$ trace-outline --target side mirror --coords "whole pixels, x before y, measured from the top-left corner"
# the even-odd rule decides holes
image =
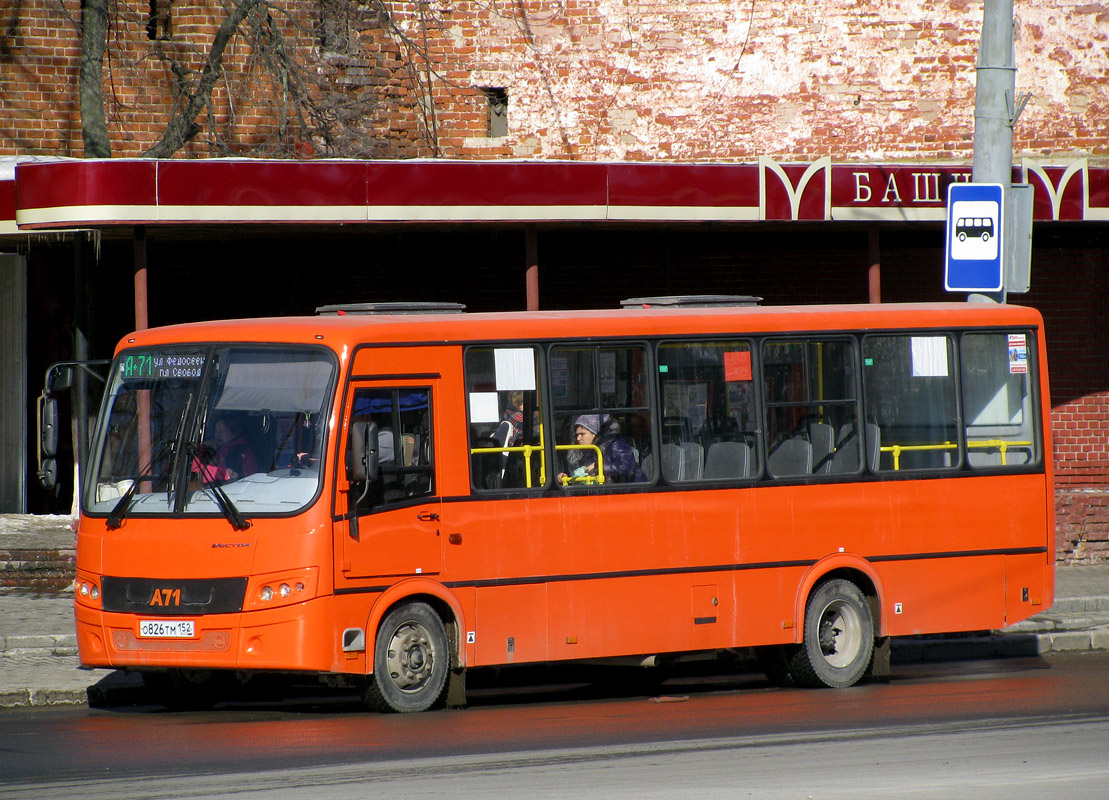
[[[57,455],[58,443],[58,409],[57,400],[52,397],[46,397],[41,399],[40,436],[40,444],[42,455],[51,458]]]
[[[48,369],[45,382],[45,390],[47,394],[58,391],[64,391],[72,388],[74,373],[73,366],[56,364]]]
[[[379,470],[378,431],[376,423],[356,422],[351,425],[351,429],[347,453],[347,479],[352,482],[371,482],[377,479]]]
[[[38,478],[42,487],[48,490],[55,488],[57,481],[57,466],[55,458],[46,458],[41,462],[38,474]]]

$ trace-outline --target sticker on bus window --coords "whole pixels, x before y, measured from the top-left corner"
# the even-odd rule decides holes
[[[724,364],[725,380],[729,382],[736,381],[752,381],[752,364],[750,351],[724,351]]]
[[[498,391],[509,391],[513,390],[534,391],[536,387],[533,351],[529,348],[498,348],[494,350],[496,384]]]
[[[469,394],[470,419],[471,423],[494,423],[500,421],[500,412],[497,392],[473,392]]]
[[[911,338],[912,360],[912,377],[949,377],[947,338],[942,336],[935,336],[927,337],[915,336]]]
[[[1008,339],[1008,356],[1009,370],[1010,374],[1027,374],[1028,370],[1028,357],[1026,339],[1025,334],[1009,334]]]

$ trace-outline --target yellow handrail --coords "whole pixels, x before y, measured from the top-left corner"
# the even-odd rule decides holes
[[[904,445],[896,444],[879,447],[880,452],[893,453],[893,471],[900,471],[900,455],[904,452],[958,449],[957,443],[945,442],[941,444],[919,445]],[[988,448],[999,448],[1001,456],[1001,465],[1006,465],[1007,451],[1010,447],[1030,447],[1033,443],[1029,441],[1014,441],[998,439],[991,439],[987,440],[967,440],[967,448],[977,449]]]
[[[603,468],[603,454],[600,448],[594,444],[568,444],[568,445],[555,445],[555,451],[578,450],[594,450],[597,456],[597,475],[587,475],[579,477],[567,476],[563,479],[563,485],[568,485],[573,482],[588,484],[603,484],[605,480]]]
[[[538,451],[540,458],[540,486],[545,485],[546,481],[544,445],[544,426],[538,425],[538,444],[518,446],[471,448],[470,455],[500,453],[506,455],[513,452],[520,452],[524,454],[525,464],[525,482],[526,488],[532,488],[531,471],[531,454]]]
[[[541,457],[541,470],[540,474],[541,486],[545,481],[545,461],[542,457],[543,449],[541,445],[526,445],[511,447],[493,447],[471,448],[470,455],[483,454],[493,454],[498,453],[506,455],[510,453],[519,452],[524,454],[525,462],[525,479],[527,488],[532,488],[531,477],[531,456],[533,452],[539,452]]]

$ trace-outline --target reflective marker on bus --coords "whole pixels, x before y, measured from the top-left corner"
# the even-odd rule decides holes
[[[1053,599],[1053,493],[1047,374],[1042,321],[1037,311],[1012,305],[944,304],[786,307],[663,307],[508,313],[351,313],[191,324],[137,332],[120,343],[91,445],[78,538],[76,616],[81,664],[141,671],[174,704],[210,702],[237,677],[269,671],[296,672],[356,686],[374,709],[407,712],[464,703],[467,670],[509,664],[610,659],[620,663],[651,663],[751,647],[772,680],[840,688],[889,671],[889,637],[1004,627],[1050,607]]]

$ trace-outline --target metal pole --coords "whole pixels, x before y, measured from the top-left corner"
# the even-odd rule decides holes
[[[881,274],[880,241],[879,229],[875,224],[868,228],[868,240],[869,266],[868,270],[869,298],[869,303],[881,303]]]
[[[134,303],[135,307],[135,330],[143,330],[149,327],[148,318],[147,258],[146,231],[145,226],[139,226],[134,229],[133,236]]]
[[[1015,116],[1015,64],[1013,22],[1013,0],[985,0],[983,20],[976,76],[974,151],[972,180],[976,183],[998,183],[1005,187],[1006,196],[1011,185],[1013,153],[1013,123]],[[970,295],[971,300],[987,299],[1004,304],[1006,295],[1004,287],[999,294]]]
[[[530,224],[525,227],[526,294],[526,311],[539,311],[539,269],[538,262],[537,229],[534,224]]]
[[[88,338],[88,317],[87,266],[88,250],[86,242],[87,231],[77,231],[74,235],[74,361],[85,361],[89,359]],[[79,508],[80,486],[83,481],[88,451],[88,383],[85,369],[77,368],[74,375],[73,400],[75,451],[75,473],[73,507],[74,512]]]
[[[137,226],[133,232],[133,265],[135,330],[144,330],[149,327],[148,312],[147,261],[147,242],[145,226]],[[148,390],[140,390],[137,394],[138,439],[139,463],[146,464],[150,462],[152,447],[152,438],[150,422],[150,395]],[[144,481],[140,488],[143,493],[150,493],[152,484]]]

